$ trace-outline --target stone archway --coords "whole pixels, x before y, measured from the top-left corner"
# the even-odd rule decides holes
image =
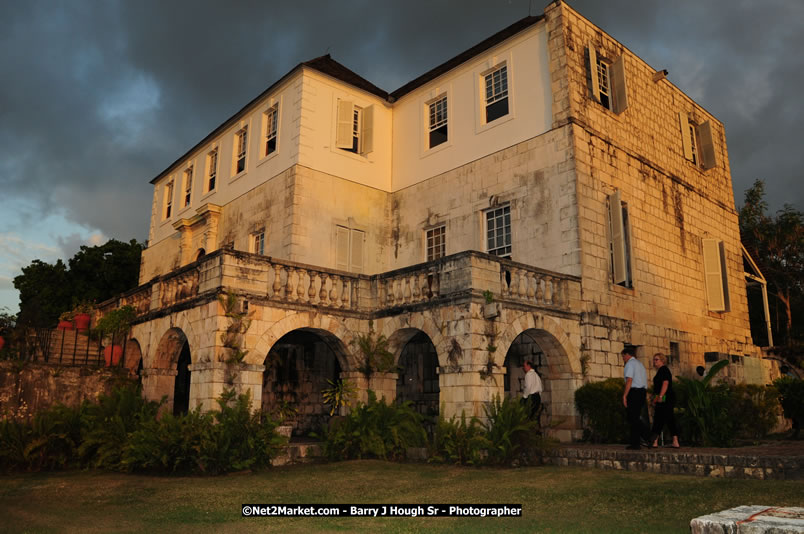
[[[439,397],[440,393],[438,369],[438,356],[434,345],[427,334],[422,331],[414,330],[412,336],[408,330],[399,333],[408,339],[403,347],[399,356],[397,365],[399,369],[396,390],[396,398],[400,401],[410,401],[417,412],[433,418],[437,417],[439,413]]]
[[[322,391],[329,387],[339,379],[347,361],[346,348],[340,340],[328,331],[312,328],[300,328],[287,333],[277,340],[268,352],[263,362],[264,366],[261,402],[263,412],[277,414],[288,418],[285,422],[293,425],[295,434],[304,434],[320,430],[329,413],[329,407],[324,404]]]
[[[159,400],[165,396],[167,400],[163,410],[173,413],[184,413],[190,408],[190,392],[191,388],[189,367],[191,363],[191,349],[188,338],[182,329],[174,327],[168,329],[161,337],[152,360],[152,367],[143,368],[142,372],[143,394],[148,400]],[[180,367],[184,370],[180,374]]]

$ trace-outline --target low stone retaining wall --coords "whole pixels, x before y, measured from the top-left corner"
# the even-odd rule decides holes
[[[709,449],[684,449],[677,451],[670,449],[647,449],[637,451],[589,446],[559,447],[543,455],[543,463],[562,466],[581,466],[608,469],[727,478],[758,479],[804,479],[804,442],[798,450],[777,450],[770,449],[764,453],[759,446],[749,450],[733,449],[718,449],[716,453]]]
[[[96,368],[40,363],[25,363],[13,361],[0,361],[0,417],[8,416],[25,419],[58,403],[70,406],[76,406],[85,400],[94,400],[100,393],[110,393],[114,387],[133,380],[125,369],[113,368]]]

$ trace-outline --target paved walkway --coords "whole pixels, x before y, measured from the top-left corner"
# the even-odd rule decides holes
[[[624,445],[593,444],[563,444],[544,456],[545,463],[556,465],[579,465],[607,469],[612,469],[731,478],[782,479],[804,479],[804,440],[768,441],[754,446],[727,448],[683,447],[679,449],[667,448],[644,448],[638,451],[626,450]]]

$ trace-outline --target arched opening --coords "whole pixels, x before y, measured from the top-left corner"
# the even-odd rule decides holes
[[[511,398],[521,398],[524,389],[525,375],[523,364],[527,361],[531,361],[534,369],[539,375],[544,389],[541,394],[542,412],[549,410],[552,389],[549,370],[548,359],[540,344],[538,331],[531,329],[521,333],[513,341],[505,357],[504,366],[506,370],[504,377],[504,386],[505,396]],[[546,333],[542,335],[550,335]]]
[[[196,261],[202,258],[206,253],[204,248],[199,248],[195,256],[195,261]]]
[[[398,363],[398,375],[396,393],[397,401],[410,401],[418,413],[434,418],[439,414],[439,394],[438,359],[436,349],[428,335],[418,330],[403,347]]]
[[[345,351],[340,340],[327,331],[306,328],[292,331],[280,338],[271,348],[264,361],[265,369],[263,376],[262,409],[264,413],[271,413],[284,417],[286,424],[293,424],[294,434],[298,435],[320,430],[329,414],[329,407],[324,404],[322,391],[338,380],[345,360]]]
[[[189,366],[191,362],[189,343],[185,341],[182,347],[177,363],[177,373],[174,384],[174,397],[173,414],[176,415],[186,414],[189,409],[191,380]]]

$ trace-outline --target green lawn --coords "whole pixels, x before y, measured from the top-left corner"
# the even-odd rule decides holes
[[[693,517],[743,504],[804,506],[804,481],[725,480],[564,467],[546,467],[511,469],[481,469],[371,461],[353,461],[332,464],[288,466],[255,474],[247,473],[212,478],[154,477],[90,471],[0,476],[0,531],[5,532],[292,532],[546,532],[686,532]],[[242,503],[324,504],[328,503],[401,504],[468,503],[522,503],[523,518],[242,518]]]

